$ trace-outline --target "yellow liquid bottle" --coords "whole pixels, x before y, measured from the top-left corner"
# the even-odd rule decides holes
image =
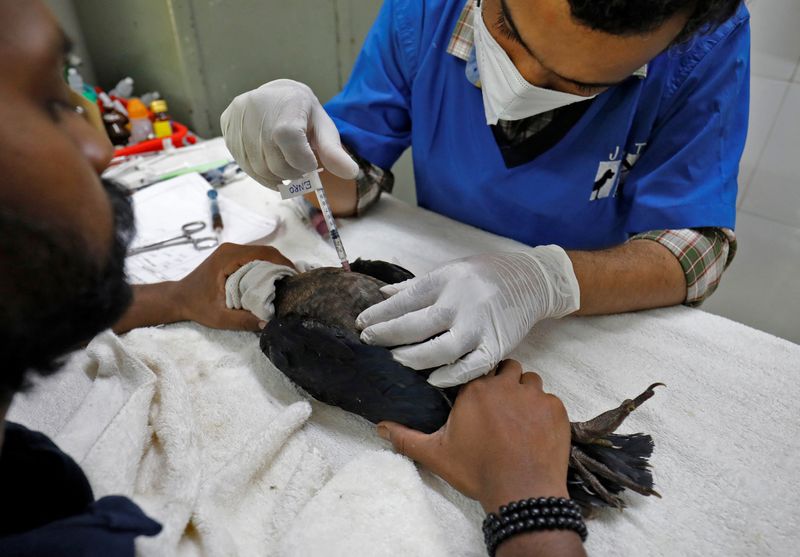
[[[161,138],[170,137],[173,132],[166,101],[162,99],[152,101],[150,108],[154,115],[153,128],[154,133],[157,138]]]

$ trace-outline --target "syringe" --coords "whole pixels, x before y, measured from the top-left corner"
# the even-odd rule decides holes
[[[320,169],[303,175],[301,179],[293,181],[286,181],[279,188],[283,198],[287,199],[305,193],[309,193],[312,189],[315,193],[328,229],[330,237],[344,270],[350,271],[350,267],[342,241],[337,229],[333,215],[331,210],[319,176]]]
[[[328,228],[330,237],[340,260],[342,266],[345,271],[350,271],[350,267],[348,259],[331,210],[319,176],[319,170],[310,173],[306,176],[310,177],[315,188],[315,193]]]

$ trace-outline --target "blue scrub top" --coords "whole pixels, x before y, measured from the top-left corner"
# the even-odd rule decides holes
[[[600,95],[559,143],[528,163],[507,169],[490,127],[486,123],[481,92],[465,78],[465,62],[445,52],[465,0],[386,0],[366,40],[345,89],[325,105],[347,145],[363,158],[383,168],[390,168],[406,148],[412,145],[418,202],[421,206],[466,223],[531,245],[556,244],[569,249],[598,249],[622,243],[632,234],[649,230],[706,227],[734,227],[738,165],[746,138],[749,98],[749,13],[743,4],[735,16],[712,33],[658,55],[649,65],[647,78],[632,77]]]

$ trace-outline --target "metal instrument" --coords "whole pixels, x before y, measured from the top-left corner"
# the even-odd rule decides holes
[[[135,248],[129,250],[127,254],[129,256],[179,245],[192,244],[194,248],[199,251],[213,248],[217,246],[219,242],[217,238],[212,236],[200,237],[195,237],[194,234],[206,229],[206,223],[199,221],[194,221],[185,224],[181,227],[182,233],[177,236],[147,245]]]

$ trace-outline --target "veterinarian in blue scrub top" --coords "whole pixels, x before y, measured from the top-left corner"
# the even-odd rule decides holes
[[[426,275],[384,290],[389,299],[366,310],[358,319],[364,342],[392,347],[396,359],[415,369],[439,368],[428,380],[441,387],[462,383],[485,373],[508,354],[539,320],[571,314],[601,314],[700,302],[714,291],[735,250],[734,226],[738,163],[745,143],[749,96],[749,14],[740,0],[386,0],[343,91],[322,107],[308,86],[289,80],[277,80],[236,98],[221,117],[226,143],[247,173],[273,189],[281,179],[294,178],[323,164],[323,181],[337,215],[360,214],[393,186],[390,168],[406,148],[413,147],[417,194],[420,206],[525,244],[514,252],[481,254],[448,263]]]

